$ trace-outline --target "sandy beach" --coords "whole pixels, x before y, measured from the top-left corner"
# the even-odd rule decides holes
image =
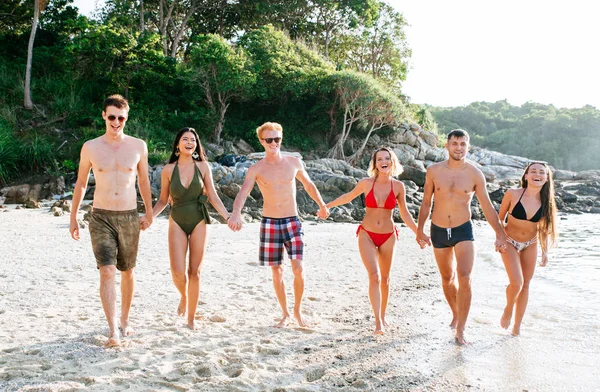
[[[450,311],[444,299],[431,247],[421,252],[408,228],[402,228],[392,272],[392,291],[387,319],[393,323],[383,336],[372,336],[374,324],[367,294],[367,274],[359,258],[355,236],[356,224],[304,222],[306,283],[304,311],[313,327],[305,330],[293,324],[284,329],[272,328],[280,314],[272,286],[270,269],[257,266],[259,224],[246,224],[240,233],[233,233],[224,225],[212,225],[201,277],[201,292],[196,332],[185,328],[185,320],[175,315],[179,297],[170,277],[167,242],[167,218],[159,217],[150,229],[142,233],[136,273],[137,286],[130,319],[137,333],[124,339],[123,348],[103,349],[108,330],[98,295],[99,280],[87,229],[78,243],[70,238],[68,231],[69,216],[53,217],[47,207],[39,210],[16,210],[11,205],[7,212],[0,212],[0,391],[371,391],[527,391],[600,390],[600,331],[596,311],[576,311],[582,318],[569,318],[560,307],[546,301],[554,288],[535,283],[521,336],[514,338],[497,324],[503,308],[506,277],[499,256],[493,252],[491,227],[477,222],[478,256],[473,276],[473,301],[466,334],[472,345],[456,347],[450,327]],[[285,262],[288,298],[293,304],[291,267]],[[562,298],[566,308],[578,300],[566,294]],[[569,333],[577,329],[577,338]]]

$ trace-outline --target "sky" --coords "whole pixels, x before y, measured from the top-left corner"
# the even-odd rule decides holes
[[[462,106],[477,101],[493,102],[506,99],[510,104],[521,105],[528,101],[570,108],[581,107],[588,104],[600,109],[600,58],[598,47],[600,40],[600,2],[593,0],[387,0],[394,8],[402,13],[409,25],[406,29],[407,40],[412,50],[409,71],[402,91],[414,103],[442,106]],[[90,14],[96,3],[103,3],[103,0],[74,0],[82,14]]]

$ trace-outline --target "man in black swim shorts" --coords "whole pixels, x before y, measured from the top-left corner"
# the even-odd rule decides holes
[[[471,303],[471,274],[475,258],[474,239],[471,218],[471,202],[473,195],[476,195],[487,220],[496,233],[496,250],[502,252],[506,247],[505,233],[487,192],[485,178],[480,170],[472,164],[466,161],[466,156],[469,149],[469,135],[463,130],[456,129],[450,132],[447,137],[446,148],[448,152],[448,159],[430,166],[427,170],[423,201],[419,212],[417,237],[416,239],[420,246],[433,244],[435,257],[442,280],[443,291],[452,312],[451,328],[456,328],[455,340],[459,345],[465,344],[464,331]],[[431,219],[430,239],[424,232],[424,225],[431,211],[433,199],[435,203]]]

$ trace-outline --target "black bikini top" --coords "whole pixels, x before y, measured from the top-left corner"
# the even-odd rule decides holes
[[[542,205],[531,219],[527,219],[527,213],[522,204],[521,200],[526,190],[525,188],[524,190],[515,206],[510,214],[516,219],[521,220],[526,220],[532,222],[539,222],[542,217]]]

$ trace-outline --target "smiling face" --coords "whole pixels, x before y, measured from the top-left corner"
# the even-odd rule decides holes
[[[281,146],[282,136],[282,132],[280,131],[270,129],[268,130],[263,130],[260,135],[260,142],[264,149],[267,154],[275,154],[279,152]]]
[[[375,167],[378,169],[379,173],[385,173],[387,174],[391,172],[394,166],[394,163],[390,154],[388,151],[383,150],[378,152],[375,157]]]
[[[114,106],[107,106],[105,111],[102,112],[102,116],[105,122],[107,135],[114,137],[116,137],[122,134],[127,120],[128,112],[125,108],[120,109]]]
[[[526,187],[532,186],[533,187],[542,187],[548,180],[548,169],[546,165],[539,163],[535,163],[528,166],[525,173],[522,178],[522,182],[527,184]]]
[[[197,141],[194,133],[190,132],[184,132],[179,140],[178,146],[180,154],[185,157],[188,157],[192,155],[196,149],[197,145]]]
[[[449,159],[456,161],[464,160],[466,156],[469,149],[469,141],[467,137],[455,137],[453,136],[447,141],[446,146],[447,151],[448,149]]]

